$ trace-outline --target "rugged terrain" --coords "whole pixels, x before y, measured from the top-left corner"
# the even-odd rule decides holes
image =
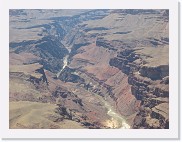
[[[115,10],[100,9],[96,10],[9,10],[10,22],[10,41],[9,46],[10,68],[9,72],[10,76],[10,128],[89,128],[106,129],[110,128],[159,129],[165,129],[169,128],[169,20],[169,10]]]

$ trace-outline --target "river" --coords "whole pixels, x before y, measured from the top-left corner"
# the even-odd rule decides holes
[[[67,65],[68,63],[68,59],[69,55],[66,55],[63,60],[63,66],[61,70],[57,73],[57,79],[59,77],[61,73]]]
[[[129,123],[128,125],[126,121],[120,114],[116,113],[117,112],[113,110],[112,107],[105,105],[108,110],[107,114],[110,116],[111,116],[111,121],[110,119],[109,123],[113,129],[114,128],[127,129],[131,128],[130,127]]]
[[[97,95],[99,100],[102,102],[104,106],[107,110],[107,116],[108,114],[111,118],[111,119],[106,121],[105,123],[107,124],[105,125],[111,128],[122,129],[130,129],[130,125],[128,124],[124,118],[125,117],[122,117],[119,113],[115,111],[113,107],[102,97],[98,95]]]
[[[125,119],[118,113],[114,110],[112,106],[106,101],[107,100],[97,94],[94,93],[97,97],[103,104],[103,105],[107,110],[107,115],[108,115],[112,118],[106,122],[106,125],[111,128],[126,129],[130,129],[130,125],[128,124],[127,123]],[[61,73],[68,64],[68,60],[69,54],[65,56],[63,60],[63,66],[61,70],[57,73],[57,78],[59,77]],[[67,48],[70,54],[71,51],[70,48]],[[93,92],[90,92],[89,90],[89,92],[93,94]]]
[[[62,69],[58,72],[56,76],[57,76],[57,79],[59,77],[61,73],[68,64],[68,58],[71,51],[71,47],[69,46],[65,46],[65,47],[68,51],[68,55],[65,56],[63,60],[63,65]]]

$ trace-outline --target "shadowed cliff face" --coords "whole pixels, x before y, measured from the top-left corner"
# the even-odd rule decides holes
[[[165,129],[169,128],[169,34],[169,12],[165,10],[101,10],[10,10],[10,41],[9,45],[10,51],[10,128],[103,128],[132,128],[139,129],[143,128],[152,129]],[[40,118],[33,116],[40,112]],[[34,109],[35,111],[29,113],[28,109]],[[29,118],[35,120],[28,123]],[[42,105],[42,110],[37,107]],[[18,103],[23,107],[17,107]],[[16,106],[15,110],[11,109]],[[44,107],[45,113],[42,112]],[[19,118],[15,113],[19,114]]]

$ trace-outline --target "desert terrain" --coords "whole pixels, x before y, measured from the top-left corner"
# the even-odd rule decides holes
[[[9,125],[10,129],[169,129],[169,10],[118,9],[66,10],[23,9],[9,10]]]

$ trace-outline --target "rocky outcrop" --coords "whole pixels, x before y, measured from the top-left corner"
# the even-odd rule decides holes
[[[137,100],[141,101],[141,106],[134,120],[133,124],[133,128],[160,128],[164,129],[169,128],[169,116],[168,118],[169,112],[168,108],[169,98],[169,65],[161,65],[154,67],[145,65],[144,59],[143,58],[139,53],[135,52],[137,49],[132,48],[130,49],[124,49],[118,53],[117,57],[114,58],[109,61],[110,65],[118,68],[124,73],[128,75],[128,82],[131,86],[131,91],[132,95],[134,95]]]
[[[43,66],[37,63],[33,64],[25,65],[12,65],[10,68],[10,77],[19,77],[23,79],[24,80],[30,81],[32,83],[38,88],[40,84],[42,84],[46,83],[48,86],[48,82],[44,71]]]
[[[73,45],[71,52],[69,56],[69,58],[70,58],[77,54],[78,52],[78,50],[80,47],[89,45],[91,43],[85,42],[87,43],[78,43]]]
[[[126,49],[124,50],[118,54],[116,58],[111,59],[109,63],[112,66],[114,66],[118,68],[124,73],[128,75],[133,72],[139,70],[139,65],[135,64],[134,61],[140,58],[139,57],[139,56],[135,54],[133,49]]]
[[[50,102],[55,102],[55,99],[49,95],[47,95],[51,92],[49,89],[49,82],[44,70],[43,66],[38,63],[34,63],[36,64],[20,65],[11,65],[10,68],[9,74],[10,82],[10,86],[11,90],[10,91],[10,100],[17,101],[24,100],[22,101],[41,102],[45,103]]]
[[[135,116],[133,128],[138,128],[136,129],[140,128],[140,129],[142,128],[147,129],[145,128],[150,129],[169,129],[169,104],[168,102],[166,103],[161,103],[157,105],[151,109],[148,107],[143,107],[143,106],[141,107],[139,112],[136,117]]]
[[[67,91],[67,89],[63,87],[57,87],[53,93],[52,92],[52,96],[56,98],[56,103],[58,107],[57,107],[55,112],[62,116],[62,119],[67,119],[73,121],[79,122],[83,127],[88,128],[93,128],[91,129],[98,128],[103,128],[104,126],[99,123],[95,122],[89,118],[88,118],[87,114],[89,111],[89,113],[93,112],[91,111],[87,108],[88,106],[85,107],[86,104],[83,103],[82,99],[81,99],[75,94],[71,92]]]
[[[52,94],[53,97],[57,98],[57,103],[59,106],[63,106],[66,105],[67,102],[65,101],[70,101],[71,99],[72,103],[74,103],[80,106],[81,108],[83,105],[82,100],[76,95],[74,93],[70,92],[65,88],[61,87],[56,87],[54,92]]]
[[[142,76],[150,78],[153,80],[160,80],[167,76],[169,76],[169,65],[160,65],[162,66],[152,67],[142,66],[139,71],[139,72],[141,75]]]
[[[72,116],[73,117],[71,112],[68,108],[61,106],[59,106],[56,111],[56,113],[58,113],[62,116],[63,116],[64,119],[67,119],[72,120]]]
[[[36,72],[34,73],[39,73],[43,75],[41,76],[43,77],[39,78],[39,81],[43,80],[41,81],[46,82],[47,86],[48,85],[48,81],[45,74],[43,67],[34,71]],[[29,79],[32,80],[32,78]]]
[[[84,79],[80,77],[74,73],[75,71],[75,69],[72,69],[68,67],[65,67],[63,71],[61,73],[58,78],[63,81],[66,82],[80,83],[84,82]]]
[[[110,50],[112,50],[116,51],[116,49],[112,47],[112,46],[108,41],[103,39],[104,38],[97,38],[96,42],[96,46],[101,46]]]
[[[23,52],[30,53],[36,56],[41,58],[41,60],[37,61],[41,64],[44,65],[45,69],[46,69],[52,72],[57,72],[63,65],[63,60],[64,56],[68,53],[68,51],[60,41],[60,40],[53,36],[49,35],[44,37],[43,38],[36,41],[37,40],[24,41],[17,43],[10,42],[10,50],[12,50],[16,53],[19,54]]]
[[[78,70],[80,71],[77,71],[80,77],[84,78],[84,81],[79,83],[80,86],[93,93],[99,95],[103,97],[105,97],[109,96],[115,100],[116,99],[112,91],[112,87],[108,85],[102,81],[93,76],[93,74],[90,74],[82,70]]]

